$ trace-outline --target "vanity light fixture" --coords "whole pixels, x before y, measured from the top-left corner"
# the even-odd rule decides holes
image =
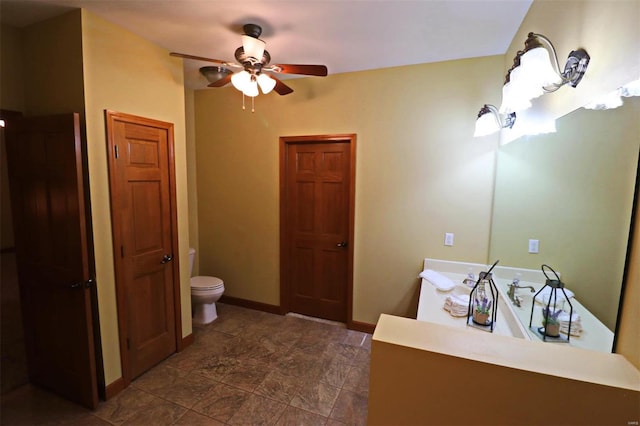
[[[507,114],[501,114],[495,106],[490,104],[485,104],[480,110],[477,117],[474,135],[476,137],[485,136],[497,132],[502,128],[512,128],[516,119],[516,113],[512,112]]]
[[[546,93],[554,92],[564,85],[568,84],[575,87],[579,84],[587,68],[590,58],[586,51],[580,48],[570,52],[563,69],[561,70],[555,49],[550,40],[543,35],[530,32],[526,41],[524,51],[518,51],[513,61],[513,65],[507,74],[503,88],[503,100],[499,111],[504,114],[522,110],[531,106],[530,101]]]

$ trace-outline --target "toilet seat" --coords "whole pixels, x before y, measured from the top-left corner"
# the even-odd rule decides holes
[[[208,290],[214,290],[219,289],[224,287],[223,281],[219,278],[210,276],[197,276],[190,279],[190,287],[195,290],[203,291]]]

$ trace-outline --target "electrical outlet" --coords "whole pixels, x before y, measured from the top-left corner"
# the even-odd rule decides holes
[[[454,234],[452,233],[445,233],[444,245],[447,246],[453,246],[454,242]]]
[[[528,252],[534,254],[539,252],[539,240],[535,239],[529,239],[528,248]]]

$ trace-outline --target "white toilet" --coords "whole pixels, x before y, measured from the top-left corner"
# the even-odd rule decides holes
[[[209,276],[196,276],[190,278],[192,311],[193,317],[193,323],[201,325],[208,324],[217,319],[217,312],[215,303],[220,299],[224,291],[224,286],[223,282],[220,278]],[[195,249],[189,248],[190,272],[191,276],[193,273],[193,267],[195,255]]]

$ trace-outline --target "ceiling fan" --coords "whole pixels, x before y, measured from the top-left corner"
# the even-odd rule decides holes
[[[265,95],[273,90],[281,95],[287,95],[294,90],[270,73],[309,75],[314,76],[327,76],[327,67],[323,65],[277,64],[270,64],[271,56],[265,48],[266,43],[258,37],[262,34],[262,28],[256,24],[245,24],[243,27],[242,46],[237,48],[234,55],[236,62],[232,62],[174,52],[169,55],[183,58],[211,62],[219,65],[200,68],[200,72],[207,78],[210,83],[207,87],[221,87],[231,83],[246,96],[253,97],[259,95],[258,86]],[[228,68],[242,69],[242,71],[235,73]]]

